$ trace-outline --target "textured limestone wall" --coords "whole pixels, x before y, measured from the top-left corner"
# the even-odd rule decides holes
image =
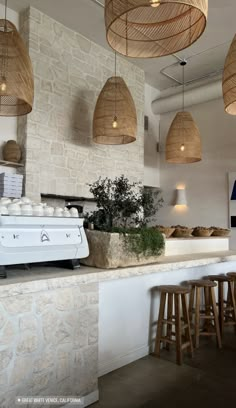
[[[79,283],[72,279],[64,278],[47,281],[42,281],[21,285],[14,289],[14,284],[9,291],[3,285],[0,291],[0,407],[5,408],[11,408],[15,406],[15,396],[86,396],[97,391],[98,334],[98,285],[94,283]]]
[[[105,146],[97,145],[92,142],[92,121],[96,100],[107,79],[114,74],[114,53],[103,48],[45,15],[34,8],[29,8],[21,17],[21,31],[28,45],[30,54],[33,63],[35,78],[35,99],[33,112],[26,117],[19,120],[18,137],[21,143],[25,145],[26,151],[26,193],[34,198],[39,198],[40,193],[50,193],[73,196],[89,196],[87,183],[95,181],[99,176],[107,176],[114,177],[124,173],[131,181],[143,181],[144,165],[144,140],[143,123],[144,101],[144,72],[126,60],[118,57],[117,70],[118,74],[122,75],[130,89],[136,105],[138,120],[138,137],[136,142],[126,146]]]

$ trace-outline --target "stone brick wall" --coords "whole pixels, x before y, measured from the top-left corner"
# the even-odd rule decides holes
[[[33,63],[35,78],[35,98],[33,112],[24,118],[19,118],[18,136],[19,140],[26,150],[26,194],[38,200],[41,193],[49,193],[73,196],[89,196],[87,183],[95,181],[99,176],[108,176],[113,177],[125,174],[131,181],[143,181],[144,165],[144,140],[143,123],[144,101],[144,72],[140,69],[123,58],[118,57],[117,71],[125,80],[133,96],[137,110],[138,122],[138,136],[136,142],[128,145],[120,146],[107,146],[97,145],[92,142],[92,121],[96,100],[107,79],[114,74],[114,53],[99,46],[77,33],[70,30],[34,8],[30,8],[21,15],[21,31],[28,45],[30,54]]]
[[[97,391],[98,339],[98,283],[79,283],[79,278],[62,278],[49,281],[41,281],[17,286],[13,284],[9,294],[5,285],[0,292],[0,408],[10,408],[15,407],[15,397],[20,396],[87,396]]]

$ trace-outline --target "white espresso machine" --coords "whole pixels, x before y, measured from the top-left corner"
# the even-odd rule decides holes
[[[0,215],[0,277],[5,279],[6,275],[5,266],[9,265],[26,264],[53,261],[70,260],[72,265],[78,265],[78,260],[82,258],[86,258],[89,254],[88,244],[83,225],[83,218],[51,217],[21,216],[5,215]]]

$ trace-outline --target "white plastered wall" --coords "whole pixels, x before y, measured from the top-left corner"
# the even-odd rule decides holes
[[[158,215],[158,223],[169,225],[174,225],[179,224],[193,226],[209,226],[214,225],[222,227],[229,227],[228,190],[228,172],[232,172],[236,171],[236,117],[225,114],[222,98],[209,102],[196,105],[188,109],[192,114],[200,130],[202,145],[202,161],[198,163],[183,165],[174,165],[166,163],[165,158],[165,141],[168,130],[176,112],[161,115],[161,143],[162,147],[161,160],[161,185],[162,193],[165,203]],[[175,194],[175,188],[185,185],[188,207],[184,209],[177,209],[173,206]],[[236,231],[232,230],[230,248],[236,248]]]

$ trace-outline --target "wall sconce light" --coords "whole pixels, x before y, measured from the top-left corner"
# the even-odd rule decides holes
[[[177,188],[176,191],[176,197],[175,206],[187,206],[186,192],[184,188]]]

